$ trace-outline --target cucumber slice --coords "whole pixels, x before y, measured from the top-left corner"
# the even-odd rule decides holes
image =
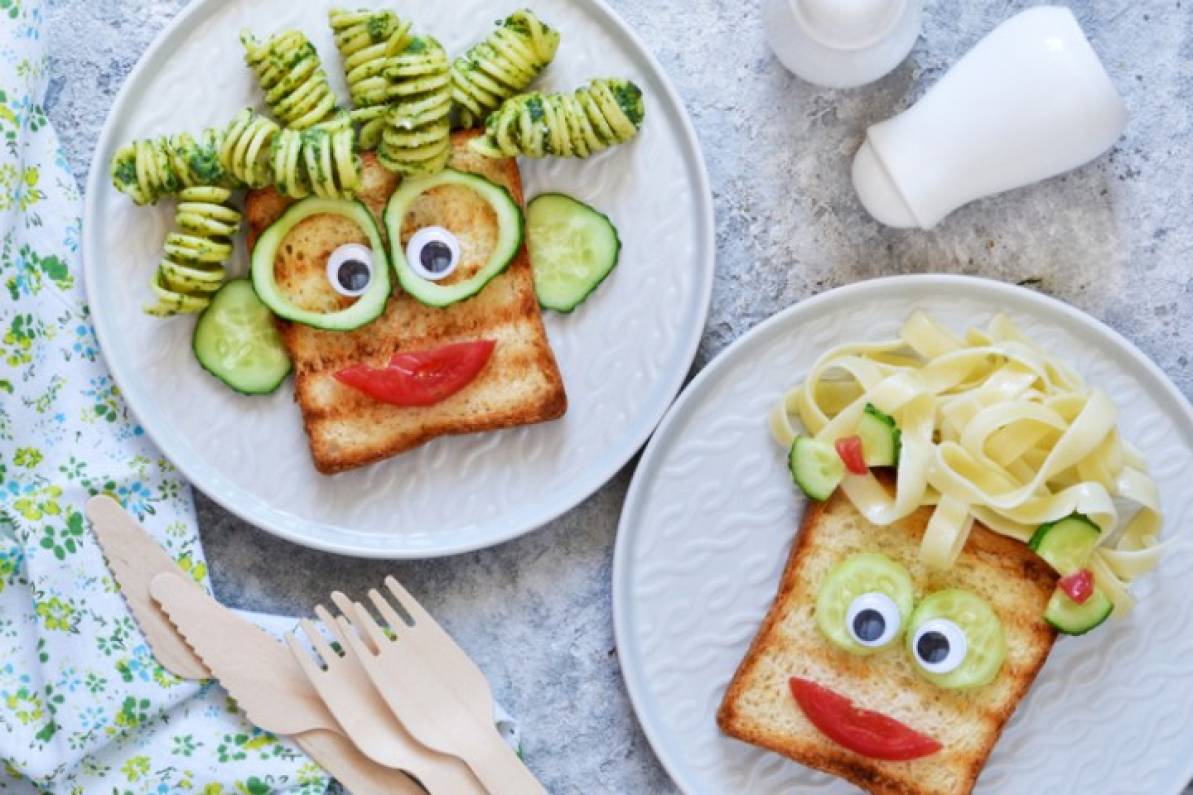
[[[914,601],[914,584],[907,569],[881,553],[858,553],[847,558],[832,569],[820,586],[816,596],[815,615],[817,626],[829,641],[845,651],[859,655],[868,655],[889,647],[898,640],[911,615]],[[848,619],[851,605],[861,596],[875,593],[883,594],[892,600],[898,611],[898,626],[882,646],[868,646],[858,643],[850,631]]]
[[[538,300],[542,307],[564,313],[571,312],[591,295],[618,263],[621,243],[616,229],[608,217],[585,203],[560,193],[540,194],[529,203],[527,210],[527,239]]]
[[[799,436],[795,439],[789,451],[788,464],[793,481],[813,500],[823,501],[828,499],[844,477],[846,467],[833,446],[808,437]]]
[[[201,366],[236,391],[249,395],[267,394],[274,391],[291,371],[291,363],[274,323],[274,316],[268,307],[260,301],[250,280],[236,279],[228,282],[215,293],[210,304],[197,319],[192,340],[193,353]]]
[[[1058,587],[1051,596],[1046,606],[1043,616],[1046,622],[1060,632],[1071,635],[1082,635],[1097,627],[1107,620],[1113,610],[1113,604],[1103,591],[1096,587],[1084,603],[1077,603]]]
[[[399,282],[406,291],[423,304],[439,307],[447,306],[472,297],[509,266],[520,250],[523,240],[523,217],[521,209],[506,189],[480,176],[451,169],[445,169],[432,175],[405,178],[391,196],[385,209],[384,218],[389,240],[393,243],[392,258]],[[459,185],[473,190],[490,205],[496,215],[498,226],[497,239],[486,263],[470,278],[449,285],[425,279],[412,268],[400,243],[403,223],[413,202],[426,191],[445,185]]]
[[[901,448],[901,433],[892,417],[881,411],[871,404],[867,403],[858,426],[858,435],[862,441],[865,464],[870,467],[893,466],[897,465]]]
[[[1035,551],[1059,573],[1063,576],[1085,566],[1099,538],[1100,530],[1093,522],[1083,515],[1075,513],[1058,521],[1041,525],[1035,532],[1029,541],[1029,547]]]
[[[937,686],[949,689],[968,689],[983,686],[995,678],[1006,657],[1006,642],[1001,622],[987,602],[976,594],[960,589],[947,589],[930,594],[921,601],[912,614],[906,633],[906,647],[920,675]],[[936,619],[950,622],[964,635],[965,645],[964,657],[953,670],[934,672],[926,669],[917,652],[917,632],[925,623]]]
[[[362,202],[348,200],[310,197],[291,205],[258,239],[252,252],[251,271],[253,286],[262,302],[281,318],[320,329],[344,331],[358,328],[371,322],[383,313],[391,293],[391,283],[384,243],[372,214]],[[323,213],[339,215],[355,222],[367,236],[373,257],[372,277],[367,289],[352,305],[340,311],[324,313],[305,309],[296,305],[283,295],[276,280],[275,267],[276,254],[288,232],[304,219]]]

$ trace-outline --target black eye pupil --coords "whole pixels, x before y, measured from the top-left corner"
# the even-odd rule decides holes
[[[934,631],[928,631],[919,637],[916,644],[916,650],[919,657],[927,663],[939,663],[946,659],[950,650],[950,643],[944,634]]]
[[[369,284],[370,274],[368,264],[358,259],[349,259],[341,263],[337,271],[337,280],[344,289],[353,292],[362,290]]]
[[[451,249],[447,244],[440,241],[431,241],[422,248],[419,254],[420,263],[427,272],[438,273],[445,271],[451,266]]]
[[[878,610],[868,608],[860,611],[855,615],[853,622],[853,628],[856,636],[862,641],[871,642],[875,641],[881,637],[885,630],[886,622],[883,616]]]

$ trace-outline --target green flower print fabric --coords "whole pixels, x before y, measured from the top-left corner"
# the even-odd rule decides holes
[[[206,569],[197,534],[190,489],[147,440],[102,363],[82,291],[79,250],[81,198],[42,107],[48,62],[41,39],[43,14],[40,0],[0,0],[0,793],[194,793],[199,794],[322,793],[328,784],[324,773],[288,742],[250,726],[218,686],[180,680],[159,667],[127,610],[81,512],[91,495],[109,493],[130,510],[197,581],[207,586]]]

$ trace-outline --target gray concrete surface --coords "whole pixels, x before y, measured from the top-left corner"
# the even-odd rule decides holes
[[[695,365],[699,369],[736,337],[777,310],[832,287],[879,275],[928,271],[976,274],[1029,285],[1083,308],[1123,333],[1156,361],[1188,396],[1193,390],[1188,350],[1193,346],[1193,158],[1189,143],[1193,111],[1193,10],[1186,1],[1103,0],[1070,3],[1124,95],[1132,115],[1128,131],[1111,153],[1077,172],[965,208],[928,233],[889,230],[871,221],[855,201],[847,167],[866,126],[907,106],[988,29],[1030,2],[928,3],[924,35],[907,61],[881,82],[853,91],[819,90],[788,75],[765,47],[755,0],[610,0],[659,57],[683,96],[705,149],[716,206],[718,262],[712,310]],[[500,699],[518,715],[525,729],[527,759],[554,793],[674,792],[636,723],[620,678],[610,619],[609,573],[618,512],[632,472],[632,464],[584,504],[540,531],[493,549],[438,561],[402,563],[363,562],[301,549],[253,529],[197,494],[201,525],[218,596],[231,604],[260,610],[297,613],[334,587],[358,594],[389,572],[398,575],[488,669]],[[49,110],[80,181],[114,94],[142,51],[182,4],[177,0],[50,0],[48,11],[53,60]]]

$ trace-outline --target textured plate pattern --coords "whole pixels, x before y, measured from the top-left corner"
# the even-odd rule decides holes
[[[152,438],[195,484],[240,516],[300,543],[346,553],[385,557],[421,557],[484,546],[536,527],[581,501],[615,473],[645,440],[682,383],[699,340],[709,301],[713,262],[711,203],[701,156],[682,107],[656,63],[607,8],[595,0],[536,0],[535,11],[563,32],[561,51],[542,82],[545,88],[572,88],[599,74],[626,75],[639,82],[646,94],[647,122],[637,141],[588,161],[522,162],[527,197],[547,189],[567,192],[609,213],[624,241],[619,270],[572,316],[547,315],[548,332],[563,373],[570,404],[565,420],[533,428],[436,441],[419,450],[356,472],[325,478],[314,471],[289,383],[267,399],[235,396],[196,367],[189,349],[192,319],[156,321],[138,310],[149,297],[148,283],[172,214],[168,201],[153,209],[137,208],[108,185],[107,163],[112,151],[128,139],[222,123],[243,105],[262,106],[236,37],[243,26],[261,34],[294,25],[314,40],[341,98],[347,97],[325,16],[330,3],[281,0],[205,0],[189,7],[143,58],[118,97],[97,151],[90,178],[84,241],[87,288],[104,352],[129,403]],[[398,10],[456,54],[489,30],[497,16],[518,6],[470,0],[452,3],[408,3]],[[237,251],[237,266],[244,272],[244,251]]]
[[[1136,587],[1141,603],[1128,620],[1114,623],[1083,639],[1061,639],[992,755],[977,788],[983,792],[1175,792],[1193,775],[1193,668],[1193,605],[1186,590],[1193,573],[1193,494],[1187,482],[1193,463],[1193,410],[1161,373],[1123,338],[1070,307],[1023,289],[964,277],[911,276],[872,281],[834,291],[783,312],[735,343],[699,376],[668,415],[639,465],[622,517],[614,566],[614,609],[621,662],[639,716],[656,751],[678,784],[688,793],[851,792],[851,786],[719,734],[714,715],[723,693],[772,599],[804,502],[791,486],[781,452],[769,438],[764,417],[784,390],[798,381],[821,352],[843,341],[892,337],[911,310],[924,309],[953,328],[986,321],[997,310],[1007,311],[1024,330],[1108,393],[1120,408],[1123,433],[1145,452],[1160,487],[1170,548],[1160,568]]]

